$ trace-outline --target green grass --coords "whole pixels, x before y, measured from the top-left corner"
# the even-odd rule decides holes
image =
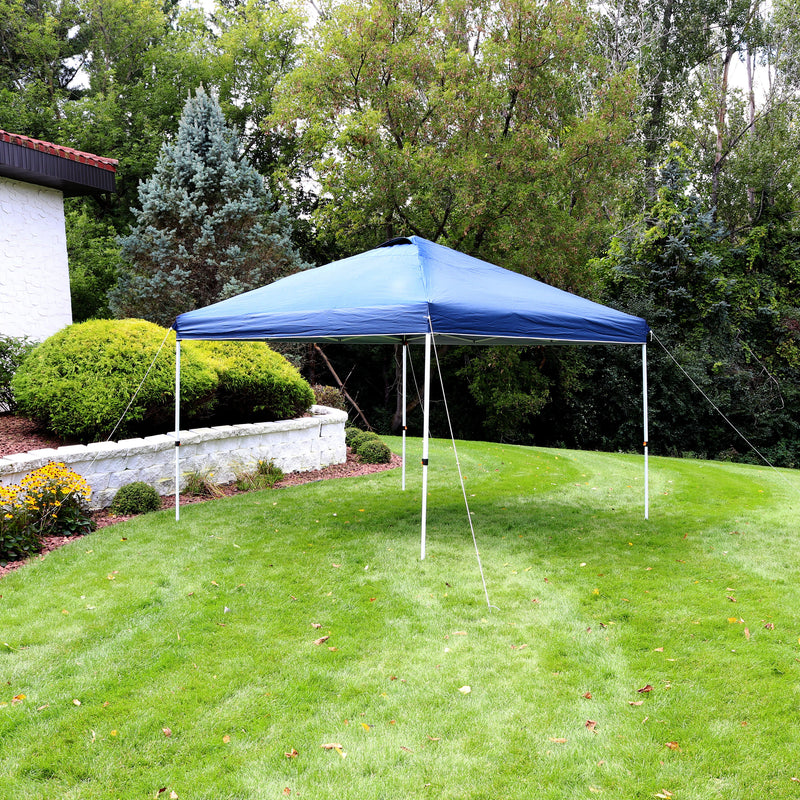
[[[652,458],[651,520],[643,521],[641,457],[466,443],[458,447],[492,605],[487,607],[449,444],[432,443],[427,560],[419,561],[419,441],[410,444],[409,491],[400,492],[398,471],[244,495],[183,508],[179,525],[169,512],[152,514],[96,532],[2,579],[0,596],[0,798],[184,798],[216,800],[304,797],[316,800],[435,798],[726,798],[799,798],[800,630],[800,548],[796,521],[800,476],[753,467]]]

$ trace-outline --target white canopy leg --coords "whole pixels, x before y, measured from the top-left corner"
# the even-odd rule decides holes
[[[407,415],[406,411],[407,405],[407,357],[408,343],[404,341],[402,347],[402,448],[401,487],[404,492],[406,489],[406,445],[407,423]]]
[[[649,475],[648,452],[649,429],[648,414],[648,392],[647,369],[647,359],[646,344],[642,344],[642,351],[643,391],[643,437],[644,459],[644,518],[649,520]]]
[[[176,338],[175,387],[175,518],[177,522],[180,518],[180,409],[180,340]]]
[[[423,438],[422,461],[422,503],[421,526],[421,560],[424,560],[426,553],[426,528],[427,506],[428,461],[429,449],[429,426],[430,392],[431,345],[432,335],[427,333],[425,339],[424,397],[423,404]]]

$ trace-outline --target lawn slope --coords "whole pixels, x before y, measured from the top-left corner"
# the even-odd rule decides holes
[[[427,560],[419,561],[419,441],[410,442],[408,492],[400,492],[398,471],[239,496],[184,508],[178,525],[170,513],[158,513],[103,529],[1,579],[0,590],[0,798],[185,798],[215,800],[302,797],[318,800],[429,798],[794,798],[800,796],[797,719],[800,702],[800,545],[795,534],[800,482],[794,473],[717,463],[652,458],[650,521],[643,520],[641,457],[460,442],[459,454],[491,605],[487,604],[449,443],[432,443]]]

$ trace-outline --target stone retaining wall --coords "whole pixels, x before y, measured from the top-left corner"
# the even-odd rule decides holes
[[[322,406],[311,406],[311,416],[290,420],[186,430],[180,432],[180,459],[183,481],[190,472],[212,476],[214,481],[221,484],[234,480],[237,472],[253,471],[259,460],[272,461],[285,472],[303,472],[345,462],[347,455],[344,434],[346,412]],[[0,458],[0,485],[18,484],[25,475],[49,462],[61,462],[84,477],[92,488],[91,507],[97,509],[109,506],[119,487],[137,481],[143,481],[155,487],[161,495],[174,493],[175,434],[135,439],[42,449]]]

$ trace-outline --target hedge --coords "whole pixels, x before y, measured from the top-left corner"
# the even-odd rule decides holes
[[[174,334],[157,325],[140,320],[95,320],[68,326],[35,348],[23,362],[12,382],[20,414],[31,417],[62,438],[86,442],[107,439],[127,408],[131,404],[113,437],[140,436],[170,430],[174,413]],[[201,342],[186,341],[181,347],[181,412],[184,425],[231,423],[289,418],[303,414],[314,401],[310,387],[287,361],[261,343]],[[152,367],[134,400],[133,395],[152,363]]]

